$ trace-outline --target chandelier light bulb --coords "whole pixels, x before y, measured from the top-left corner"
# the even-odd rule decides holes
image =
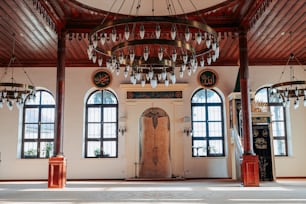
[[[149,73],[148,71],[148,76],[150,80],[152,80],[154,75],[153,69],[150,69]]]
[[[205,61],[203,56],[202,55],[200,62],[200,66],[203,68],[205,64]]]
[[[145,79],[143,78],[141,81],[141,86],[144,87],[146,83]]]
[[[121,67],[117,66],[116,71],[116,75],[119,76],[120,72],[120,68]]]
[[[217,47],[217,45],[216,41],[213,41],[212,46],[213,51],[216,51]]]
[[[193,56],[190,60],[190,63],[191,67],[194,67],[195,63],[195,58]]]
[[[92,52],[94,48],[94,47],[92,42],[91,41],[88,47],[88,52]]]
[[[216,50],[215,51],[217,55],[217,58],[219,58],[220,49],[218,44],[217,46],[216,44]]]
[[[14,93],[14,98],[17,98],[19,94],[18,95],[18,90],[15,90]]]
[[[140,38],[143,39],[145,34],[145,29],[143,23],[140,27],[140,32],[139,30],[140,34]]]
[[[180,78],[183,78],[184,74],[183,68],[181,67],[179,72],[180,76]]]
[[[163,50],[164,49],[160,48],[158,54],[159,61],[162,61],[163,57]]]
[[[4,99],[0,98],[0,108],[3,108],[3,100]]]
[[[124,35],[126,40],[128,40],[130,35],[129,26],[127,25],[126,24],[125,29]]]
[[[215,62],[217,58],[215,52],[212,56],[212,61]]]
[[[141,75],[140,71],[137,71],[136,76],[135,74],[136,80],[140,81],[139,80],[141,79]]]
[[[189,55],[185,54],[183,56],[183,61],[185,65],[187,64],[188,60],[188,56]]]
[[[106,41],[106,37],[107,37],[106,33],[103,32],[101,35],[101,36],[100,40],[102,45],[104,45]]]
[[[156,88],[157,86],[157,80],[155,76],[154,78],[150,80],[150,83],[152,88]]]
[[[190,75],[191,77],[192,71],[190,67],[189,66],[187,72],[189,77]]]
[[[197,34],[196,39],[198,44],[201,44],[202,38],[202,33],[199,31]]]
[[[210,65],[211,65],[211,61],[212,59],[210,53],[207,58],[207,64]]]
[[[175,84],[176,82],[176,77],[174,73],[175,72],[172,72],[170,78],[172,82],[172,84]]]
[[[176,62],[177,56],[176,48],[175,50],[174,48],[172,55],[172,61],[175,62]]]
[[[186,27],[185,34],[185,40],[188,41],[189,41],[189,40],[191,36],[191,34],[188,27]]]
[[[16,103],[17,108],[20,109],[22,108],[23,104],[23,102],[21,98],[17,98]]]
[[[92,58],[93,63],[95,64],[97,60],[97,56],[96,53],[93,53]]]
[[[99,67],[102,67],[103,60],[104,59],[100,56],[99,55],[98,62]]]
[[[116,42],[117,34],[115,27],[114,27],[111,34],[111,38],[113,42]]]
[[[287,97],[288,99],[289,93],[288,87],[287,89],[286,87],[284,94],[285,92],[285,97]]]
[[[131,50],[130,53],[130,63],[132,64],[134,61],[135,55],[134,51]]]
[[[171,39],[174,40],[175,40],[176,36],[176,26],[174,25],[172,25],[171,32]]]
[[[294,93],[295,91],[295,96],[298,97],[299,95],[299,91],[298,87],[296,87]]]
[[[209,49],[211,45],[211,41],[209,37],[207,37],[206,42],[206,47]]]
[[[181,67],[183,71],[183,73],[186,69],[186,64],[182,64]]]
[[[159,23],[156,27],[155,34],[156,34],[156,38],[159,39],[160,38],[161,30]]]
[[[96,48],[97,48],[98,44],[98,42],[97,35],[94,35],[93,40],[93,47]]]
[[[126,65],[124,72],[124,78],[127,78],[128,74],[128,69]]]
[[[143,56],[145,61],[147,61],[149,56],[149,49],[150,48],[146,47],[145,46]]]
[[[165,86],[168,87],[169,85],[169,81],[167,77],[164,82]]]
[[[7,100],[7,106],[10,111],[14,110],[13,109],[13,101],[11,100]]]
[[[290,100],[288,96],[286,103],[286,107],[289,108],[290,106]]]
[[[109,70],[111,66],[111,64],[110,59],[109,58],[106,62],[106,66]]]
[[[164,68],[161,74],[162,80],[166,80],[167,76],[167,72],[165,68]]]
[[[119,57],[119,63],[122,64],[123,64],[124,60],[124,56],[122,52],[120,52]]]
[[[92,52],[90,48],[91,47],[88,47],[87,52],[89,60],[93,59],[92,58]]]
[[[294,109],[297,109],[299,106],[299,98],[296,98],[295,102],[294,100]]]

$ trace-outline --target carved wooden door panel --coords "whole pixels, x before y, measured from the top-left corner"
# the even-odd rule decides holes
[[[170,146],[169,127],[169,118],[163,114],[161,114],[158,112],[152,112],[149,114],[144,115],[141,119],[141,141],[140,143],[141,147],[140,153],[140,157],[139,178],[171,178],[171,172],[170,151],[169,144]]]

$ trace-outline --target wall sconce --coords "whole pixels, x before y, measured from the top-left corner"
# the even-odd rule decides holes
[[[192,134],[192,129],[190,128],[186,128],[188,127],[184,128],[183,132],[187,135],[185,136],[191,136]]]
[[[120,127],[118,130],[119,135],[124,136],[125,132],[127,131],[125,127]]]

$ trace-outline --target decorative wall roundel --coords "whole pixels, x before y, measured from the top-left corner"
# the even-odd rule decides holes
[[[107,71],[99,69],[100,70],[95,71],[92,76],[92,81],[94,85],[98,88],[104,88],[108,87],[111,83],[112,79],[112,75]]]
[[[217,73],[213,70],[209,69],[206,69],[201,72],[200,73],[198,78],[199,82],[201,85],[202,86],[206,88],[211,88],[215,87],[218,81],[218,77]]]

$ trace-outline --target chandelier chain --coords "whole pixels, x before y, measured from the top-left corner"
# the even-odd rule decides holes
[[[179,6],[180,4],[181,9],[184,14],[185,18],[188,19],[188,18],[187,14],[186,14],[184,9],[180,1],[181,0],[178,0]]]
[[[131,16],[132,11],[134,7],[135,1],[136,0],[133,0],[131,7],[130,6],[129,16]]]
[[[206,22],[204,18],[202,16],[199,11],[196,7],[192,0],[189,0],[195,10],[197,14],[200,18],[202,21],[202,22],[206,24]]]
[[[105,16],[102,21],[101,24],[104,24],[105,21],[109,15],[111,11],[114,6],[116,1],[113,1],[113,2],[110,8]]]

